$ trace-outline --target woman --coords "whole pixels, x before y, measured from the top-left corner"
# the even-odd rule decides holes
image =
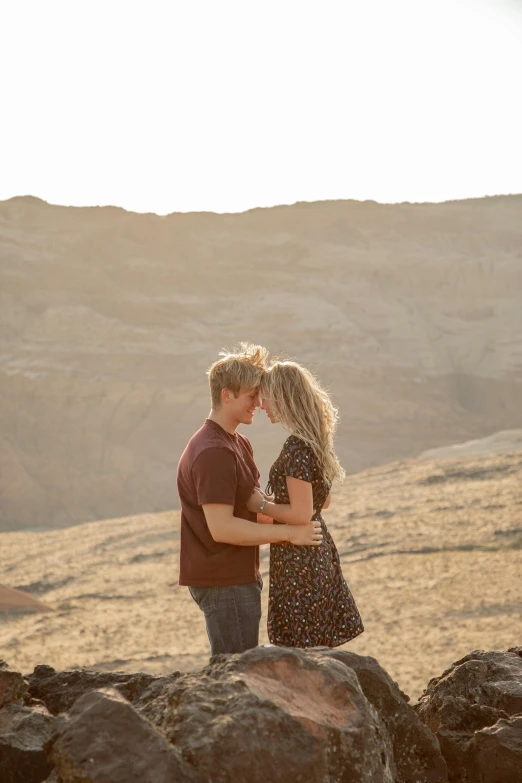
[[[344,472],[334,452],[333,436],[337,420],[337,412],[326,392],[310,372],[296,363],[275,361],[270,367],[261,383],[262,406],[272,423],[280,423],[291,432],[270,472],[267,493],[274,495],[274,502],[267,496],[252,496],[253,510],[273,518],[275,522],[297,525],[313,519],[321,522],[323,541],[319,547],[298,547],[287,543],[270,545],[270,578],[268,620],[268,636],[272,644],[291,647],[338,646],[361,634],[364,629],[358,609],[342,574],[338,552],[320,513],[329,504],[329,492],[334,479],[344,477]]]

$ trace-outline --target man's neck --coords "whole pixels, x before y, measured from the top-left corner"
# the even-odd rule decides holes
[[[238,423],[230,420],[223,408],[221,408],[216,410],[212,409],[209,414],[208,419],[216,423],[220,426],[231,435],[235,434]]]

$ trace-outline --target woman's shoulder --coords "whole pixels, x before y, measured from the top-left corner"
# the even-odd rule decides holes
[[[286,440],[283,446],[283,451],[288,452],[293,452],[298,451],[301,453],[308,452],[313,455],[313,450],[311,446],[298,436],[292,433]]]

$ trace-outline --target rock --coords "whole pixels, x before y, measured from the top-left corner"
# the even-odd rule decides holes
[[[19,702],[12,702],[0,710],[0,783],[40,783],[46,779],[52,768],[44,748],[46,743],[52,735],[54,719],[43,705],[28,707]]]
[[[34,613],[43,613],[52,612],[51,608],[31,595],[19,589],[15,589],[4,585],[0,585],[0,611],[8,615],[18,615]]]
[[[392,745],[377,712],[364,695],[356,675],[348,666],[321,652],[259,647],[239,655],[215,657],[203,672],[184,675],[170,685],[163,694],[143,708],[146,715],[163,730],[168,738],[182,753],[185,759],[215,783],[296,783],[303,781],[310,783],[393,783],[397,781]]]
[[[520,729],[518,722],[510,723],[509,719],[522,714],[522,647],[516,647],[504,652],[492,652],[474,651],[455,663],[438,678],[431,680],[415,708],[421,720],[436,734],[447,765],[451,783],[482,783],[499,780],[495,775],[505,765],[509,770],[517,743],[516,736]],[[511,778],[502,778],[502,783],[507,783]],[[517,781],[522,780],[522,774],[520,770]]]
[[[346,650],[324,650],[325,654],[343,663],[354,671],[365,696],[376,710],[390,738],[393,748],[393,759],[396,767],[397,783],[446,783],[448,779],[447,768],[435,735],[424,725],[408,702],[408,698],[374,658],[355,654]]]
[[[176,750],[170,746],[163,736],[119,694],[114,690],[108,689],[104,691],[92,691],[82,696],[76,701],[68,715],[61,715],[56,720],[56,733],[49,744],[49,755],[56,768],[56,777],[60,783],[179,783],[204,783],[203,779],[187,765]]]
[[[5,705],[15,700],[22,698],[26,695],[28,688],[27,684],[22,675],[18,672],[10,671],[7,665],[4,661],[0,661],[0,709]]]
[[[132,674],[127,674],[119,672],[99,672],[87,670],[80,670],[56,672],[52,667],[44,665],[35,666],[34,672],[28,678],[30,696],[43,702],[51,713],[55,715],[61,712],[67,712],[77,699],[82,695],[90,691],[111,687],[115,689],[132,703],[138,703],[142,699],[153,698],[157,689],[179,675],[176,673],[166,678],[142,673]]]
[[[492,726],[476,732],[473,741],[473,753],[475,761],[476,779],[484,783],[519,783],[522,779],[522,714],[510,719],[501,719]]]

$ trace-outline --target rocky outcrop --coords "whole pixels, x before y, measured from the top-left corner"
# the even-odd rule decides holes
[[[438,678],[432,679],[416,707],[419,717],[436,735],[449,770],[449,783],[519,783],[522,778],[522,647],[516,647],[504,652],[492,652],[474,651],[455,663]]]
[[[398,781],[402,783],[433,783],[447,780],[447,768],[434,734],[422,723],[408,703],[409,699],[374,658],[355,654],[345,650],[330,650],[325,653],[344,664],[355,672],[362,690],[366,698],[375,709],[392,744],[394,762]]]
[[[473,741],[473,754],[475,761],[475,767],[479,772],[478,779],[483,783],[513,783],[522,779],[522,714],[509,719],[499,719],[493,726],[485,728],[475,733]]]
[[[179,674],[176,673],[167,677],[159,677],[142,673],[128,674],[117,672],[97,672],[84,669],[78,670],[57,672],[54,668],[44,665],[38,665],[33,673],[27,677],[28,691],[30,696],[43,702],[51,713],[55,715],[69,710],[79,697],[91,691],[112,688],[130,702],[135,704],[152,699],[156,693]]]
[[[81,671],[60,673],[47,666],[38,666],[26,685],[23,677],[0,666],[4,698],[0,711],[0,783],[209,783],[341,783],[520,783],[522,766],[522,647],[504,652],[472,652],[431,682],[415,709],[376,660],[339,649],[300,650],[260,646],[241,655],[214,657],[203,671],[162,677]]]
[[[29,705],[24,704],[23,700],[27,696],[28,686],[20,673],[10,671],[4,662],[0,660],[0,783],[41,783],[51,771],[52,765],[48,760],[44,747],[51,735],[53,726],[53,719],[44,705],[34,702]]]
[[[49,758],[55,766],[55,777],[62,783],[145,783],[207,783],[181,758],[179,754],[151,724],[136,712],[130,704],[114,690],[88,692],[77,700],[69,713],[56,719],[56,732],[49,744]]]
[[[11,702],[24,697],[28,690],[27,682],[20,673],[11,671],[8,666],[4,661],[0,660],[0,709]]]
[[[45,745],[52,735],[54,719],[43,705],[34,704],[27,706],[18,702],[14,702],[0,709],[0,782],[5,783],[41,783],[48,775],[52,769],[52,765],[47,756]]]
[[[240,656],[217,656],[203,672],[182,676],[159,697],[144,708],[145,714],[162,729],[170,740],[194,766],[220,783],[296,783],[305,779],[313,783],[328,781],[366,783],[446,783],[447,774],[436,740],[421,724],[395,685],[372,659],[363,659],[359,673],[350,665],[359,656],[332,655],[325,651],[302,651],[274,647],[253,649]],[[418,747],[400,748],[401,741],[418,743]],[[360,681],[373,680],[372,684],[365,683],[370,699]],[[380,688],[386,691],[380,699],[377,694]]]

